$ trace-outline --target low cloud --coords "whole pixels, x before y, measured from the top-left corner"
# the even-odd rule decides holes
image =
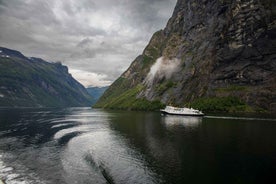
[[[69,74],[70,72],[72,76],[80,82],[86,87],[94,86],[98,86],[102,87],[104,86],[108,86],[110,85],[112,81],[108,80],[107,81],[107,76],[103,74],[99,74],[85,71],[81,70],[73,69],[69,69]]]
[[[155,80],[156,81],[160,80],[164,78],[166,79],[170,79],[173,73],[177,71],[181,63],[179,59],[175,58],[170,60],[163,57],[161,57],[156,60],[156,61],[152,66],[145,80],[145,82],[148,86],[152,86]]]

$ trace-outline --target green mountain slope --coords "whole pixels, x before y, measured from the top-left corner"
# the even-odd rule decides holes
[[[182,106],[186,105],[208,111],[274,111],[276,107],[276,33],[276,1],[272,0],[261,1],[255,0],[236,1],[190,0],[178,0],[175,9],[164,30],[160,30],[153,35],[148,45],[140,56],[135,59],[130,66],[109,88],[94,107],[130,109],[157,109],[166,104]]]
[[[79,106],[87,106],[91,105],[92,99],[84,87],[73,78],[68,72],[68,68],[59,63],[50,63],[38,58],[28,58],[17,51],[1,47],[0,48],[0,107],[56,107]]]

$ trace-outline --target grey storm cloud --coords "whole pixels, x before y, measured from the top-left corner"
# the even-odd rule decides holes
[[[93,85],[104,85],[109,84],[117,78],[143,50],[154,32],[163,28],[170,17],[177,0],[69,0],[0,0],[0,42],[2,46],[21,51],[24,55],[39,57],[49,61],[59,61],[68,66],[70,71],[74,77],[86,86]]]

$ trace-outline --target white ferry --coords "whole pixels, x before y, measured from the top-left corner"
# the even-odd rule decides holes
[[[204,113],[199,110],[198,110],[191,108],[185,108],[187,107],[181,108],[170,106],[166,106],[166,108],[160,110],[162,114],[178,115],[187,116],[204,116]]]

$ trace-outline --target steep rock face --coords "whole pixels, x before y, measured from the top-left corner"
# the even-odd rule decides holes
[[[19,52],[11,49],[0,47],[0,107],[56,107],[79,106],[90,106],[93,98],[87,93],[86,89],[71,76],[68,72],[68,68],[60,63],[50,63],[38,58],[28,58]]]
[[[111,107],[132,108],[132,103],[126,103],[127,99],[135,98],[134,102],[145,99],[150,102],[157,100],[167,104],[183,105],[192,104],[200,99],[232,97],[235,97],[255,110],[260,109],[271,111],[275,110],[276,94],[276,2],[272,0],[259,1],[257,0],[219,0],[221,1],[207,0],[202,1],[196,0],[178,0],[172,16],[168,22],[166,28],[155,33],[142,55],[137,57],[126,72],[117,80],[109,88],[97,104],[100,107]],[[132,92],[131,98],[126,93]]]

